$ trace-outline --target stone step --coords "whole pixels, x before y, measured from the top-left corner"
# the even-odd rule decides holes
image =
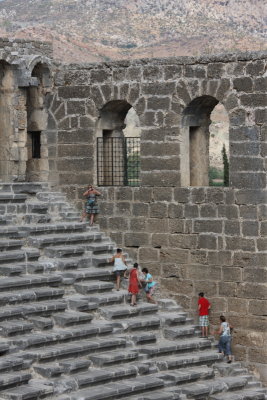
[[[51,285],[58,286],[62,281],[62,277],[60,276],[49,274],[51,275],[23,275],[19,277],[14,277],[2,278],[0,281],[0,291],[6,290],[4,291],[14,290],[22,288],[30,288],[30,289],[34,287]]]
[[[62,389],[63,386],[66,391],[71,390],[73,388],[81,389],[87,386],[89,391],[93,385],[100,385],[104,383],[117,381],[119,380],[136,376],[138,372],[138,366],[134,365],[117,366],[113,365],[111,368],[91,369],[88,371],[76,374],[71,375],[70,377],[58,380],[55,384],[55,392],[63,390]],[[62,367],[62,365],[58,364]]]
[[[123,363],[132,361],[137,360],[139,355],[137,350],[125,350],[121,351],[109,351],[104,353],[100,353],[90,356],[90,360],[92,361],[94,365],[100,367]]]
[[[175,339],[179,338],[190,337],[194,335],[196,331],[196,327],[193,325],[185,325],[187,326],[169,328],[165,328],[163,332],[166,339]]]
[[[51,318],[40,317],[36,316],[37,317],[30,317],[30,322],[32,322],[35,328],[39,330],[47,330],[52,328],[53,326],[53,322]]]
[[[119,303],[119,304],[123,303],[128,293],[125,291],[121,290],[117,292],[107,293],[92,294],[84,297],[90,302],[97,303],[99,306]]]
[[[112,256],[103,254],[99,255],[95,254],[92,257],[92,266],[97,267],[107,267],[111,265],[109,261],[112,258],[110,257]]]
[[[24,361],[22,357],[11,355],[7,355],[3,356],[3,354],[0,358],[0,376],[5,372],[16,371],[20,370],[24,368]]]
[[[7,226],[0,226],[0,236],[1,238],[5,237],[12,238],[17,238],[22,237],[24,236],[24,232],[25,231],[21,232],[21,227],[14,225],[11,225]]]
[[[94,293],[111,292],[114,288],[114,283],[110,282],[92,281],[87,282],[75,283],[74,286],[75,290],[79,293],[85,295],[92,293]]]
[[[61,274],[63,279],[63,283],[65,281],[71,282],[73,284],[82,280],[83,281],[89,281],[97,279],[104,281],[116,280],[115,279],[115,277],[112,271],[112,269],[99,269],[91,267],[87,268],[79,268],[75,270],[67,269],[63,272]],[[67,266],[71,268],[71,264],[73,264],[73,262],[68,263],[64,261],[64,266],[66,269],[66,265]],[[77,264],[79,264],[79,260],[77,260]],[[61,267],[63,264],[62,262]]]
[[[81,222],[77,223],[71,223],[63,222],[57,221],[59,222],[55,222],[48,224],[41,224],[31,225],[25,226],[25,230],[31,235],[40,235],[52,233],[56,233],[75,232],[85,232],[86,228],[86,224]]]
[[[4,262],[5,263],[11,262],[15,263],[16,262],[25,260],[26,256],[25,252],[21,250],[15,250],[17,251],[8,252],[4,251],[0,252],[0,263]]]
[[[204,365],[209,366],[218,361],[223,359],[222,354],[217,353],[213,350],[205,350],[203,351],[193,352],[181,355],[173,355],[156,358],[153,361],[159,370],[176,369],[187,367],[191,367],[197,365]]]
[[[31,379],[32,375],[28,373],[24,373],[18,372],[16,373],[1,373],[0,378],[0,390],[3,390],[8,387],[16,386],[27,383]]]
[[[106,319],[127,318],[133,316],[135,316],[145,314],[154,313],[158,311],[158,306],[154,304],[144,303],[138,303],[137,306],[133,307],[127,305],[123,306],[101,307],[99,310],[102,316],[103,315]]]
[[[20,249],[23,246],[24,242],[23,240],[5,240],[1,239],[0,242],[0,251],[11,251]]]
[[[163,379],[165,386],[170,386],[179,385],[186,383],[195,382],[198,380],[211,379],[215,376],[213,368],[205,367],[207,366],[203,366],[197,367],[192,368],[182,368],[177,371],[169,370],[157,373],[155,376],[160,379]]]
[[[64,293],[64,289],[58,288],[44,287],[24,290],[20,290],[15,293],[12,291],[4,292],[0,292],[0,306],[7,305],[16,304],[49,299],[58,299],[63,297]]]
[[[52,317],[54,318],[55,324],[61,327],[66,327],[71,325],[80,324],[86,323],[91,321],[93,319],[93,315],[83,312],[74,311],[70,311],[68,310],[63,313],[59,313]]]
[[[178,306],[175,300],[169,299],[157,299],[157,302],[160,310],[169,311],[167,310],[176,311],[182,311],[182,307]]]
[[[0,264],[0,275],[5,276],[17,276],[23,274],[25,274],[27,270],[27,263],[17,263],[15,264]]]
[[[6,342],[0,342],[0,353],[1,355],[7,353],[9,350],[9,344]]]
[[[76,294],[78,295],[72,295],[67,297],[67,298],[69,309],[80,311],[88,311],[97,310],[98,308],[98,303],[94,302],[90,302],[83,296]]]
[[[172,393],[166,389],[162,389],[159,391],[154,391],[151,393],[147,393],[143,395],[139,395],[132,397],[133,396],[127,397],[127,400],[185,400],[185,398],[184,396],[182,397],[176,393]]]
[[[48,203],[46,204],[38,202],[34,202],[30,201],[32,202],[27,202],[26,205],[27,213],[46,214],[48,211],[49,205]]]
[[[186,323],[187,319],[187,313],[183,312],[176,313],[160,312],[158,314],[162,324],[162,326],[174,326]]]
[[[49,223],[51,220],[52,219],[50,215],[45,214],[33,213],[25,213],[22,218],[18,218],[17,220],[18,224],[22,224],[23,223],[27,225],[36,224],[40,224],[40,225]]]
[[[100,243],[89,243],[86,247],[87,250],[91,251],[94,255],[97,254],[102,254],[108,252],[112,253],[113,255],[114,249],[114,244],[109,242],[108,243],[104,243],[103,241]],[[112,255],[108,256],[111,257],[111,256]]]
[[[131,340],[137,345],[138,344],[144,344],[153,343],[157,341],[157,336],[155,333],[149,332],[144,331],[144,332],[141,331],[140,333],[139,331],[131,335],[130,332],[127,337]]]
[[[48,332],[40,332],[28,334],[24,334],[23,336],[12,339],[8,342],[14,346],[18,346],[22,349],[32,348],[37,347],[60,344],[73,341],[82,340],[87,338],[110,334],[111,334],[113,329],[112,326],[104,322],[96,322],[98,323],[87,324],[81,325],[77,327],[69,327],[65,329],[60,329],[56,327]]]
[[[151,376],[141,376],[134,379],[126,379],[120,382],[116,382],[104,384],[99,387],[92,388],[89,392],[88,389],[83,389],[73,393],[71,393],[64,398],[67,400],[106,400],[120,398],[127,398],[133,395],[145,391],[150,391],[162,388],[164,384],[162,380],[155,378]]]
[[[42,385],[38,382],[39,383],[35,385],[30,383],[29,385],[23,385],[6,390],[1,392],[1,397],[2,399],[11,400],[36,400],[50,395],[53,394],[53,387],[48,385]]]
[[[100,233],[86,233],[80,232],[82,233],[72,233],[58,234],[54,234],[38,236],[31,236],[27,239],[30,246],[33,246],[38,248],[42,248],[46,246],[55,246],[65,244],[86,244],[87,248],[89,242],[98,241],[102,238]]]
[[[205,398],[214,393],[227,392],[231,392],[237,390],[243,389],[247,383],[247,379],[241,376],[242,377],[226,377],[209,380],[202,382],[191,384],[183,386],[178,389],[174,389],[180,394],[184,394],[190,398],[197,399],[201,398]]]
[[[24,203],[27,198],[27,195],[25,194],[18,194],[6,192],[0,192],[0,203]]]
[[[35,315],[44,316],[51,315],[51,313],[56,312],[64,311],[68,305],[62,300],[50,300],[52,301],[35,302],[31,302],[31,304],[27,304],[11,306],[6,306],[0,310],[0,321],[12,319],[24,318],[24,316],[30,316]]]
[[[78,257],[83,255],[85,251],[85,247],[84,247],[80,245],[64,245],[66,246],[61,246],[49,247],[44,249],[44,255],[48,257],[74,257]]]
[[[130,331],[143,330],[151,330],[158,329],[160,326],[160,319],[156,316],[146,315],[148,316],[131,317],[133,318],[110,321],[113,326],[118,330],[122,332]]]
[[[236,391],[229,393],[225,393],[211,394],[209,398],[211,400],[264,400],[266,399],[265,394],[257,391],[258,390],[247,389],[243,389],[240,391]]]
[[[10,336],[27,333],[31,331],[34,328],[34,324],[30,322],[22,320],[14,320],[10,321],[5,321],[0,323],[0,335],[5,337]]]
[[[29,350],[24,351],[23,355],[26,359],[37,360],[42,362],[56,360],[66,358],[66,359],[79,357],[83,355],[89,355],[89,359],[91,353],[95,353],[101,351],[111,349],[115,349],[125,347],[126,343],[125,339],[118,338],[114,337],[110,337],[109,339],[101,339],[97,338],[93,340],[80,340],[75,342],[67,343],[51,346],[47,346],[44,348]]]
[[[200,349],[204,349],[211,348],[211,341],[205,339],[191,338],[189,339],[182,339],[178,341],[173,341],[161,340],[160,344],[154,345],[146,345],[139,347],[140,353],[144,353],[149,355],[151,357],[157,357],[166,354],[174,354],[178,352],[193,351]]]

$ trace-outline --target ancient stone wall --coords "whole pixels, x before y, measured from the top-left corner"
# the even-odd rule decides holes
[[[101,213],[98,220],[102,229],[144,266],[148,267],[160,282],[161,290],[176,299],[196,316],[197,293],[203,289],[212,302],[212,323],[217,324],[220,313],[225,313],[236,328],[234,340],[236,357],[249,363],[267,379],[267,374],[265,366],[267,342],[266,329],[267,290],[266,285],[266,165],[266,55],[259,53],[205,58],[184,58],[160,60],[147,60],[83,66],[73,65],[63,68],[54,79],[57,87],[50,109],[58,129],[57,137],[52,133],[48,138],[50,162],[53,166],[55,182],[75,202],[81,204],[81,194],[88,183],[96,183],[96,138],[99,127],[100,110],[108,103],[115,100],[124,102],[134,108],[140,120],[141,130],[141,186],[136,188],[126,187],[105,187],[99,188],[103,195],[100,203]],[[199,127],[206,134],[209,124],[209,116],[218,101],[225,106],[229,116],[230,126],[230,188],[194,187],[190,186],[190,155],[188,148],[190,126]],[[202,176],[206,173],[201,161],[205,155],[201,155],[198,161]]]

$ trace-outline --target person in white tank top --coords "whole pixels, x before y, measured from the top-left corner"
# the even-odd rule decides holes
[[[125,276],[125,272],[127,271],[127,266],[125,258],[123,254],[122,253],[122,249],[119,249],[118,247],[116,254],[108,261],[110,262],[114,262],[113,272],[115,273],[116,279],[116,288],[118,292],[120,289],[121,276],[123,272],[124,276]]]

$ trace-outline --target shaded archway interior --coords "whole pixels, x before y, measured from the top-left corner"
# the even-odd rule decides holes
[[[181,170],[182,184],[184,186],[209,186],[209,139],[210,135],[209,128],[211,121],[210,116],[212,111],[219,102],[215,97],[205,95],[192,100],[190,104],[185,109],[183,113],[182,130],[183,133],[181,146],[182,148]]]
[[[140,127],[138,128],[139,123],[135,123],[138,119],[137,115],[132,107],[127,101],[121,100],[114,100],[107,103],[100,112],[97,135],[98,137],[98,184],[108,186],[129,185],[128,168],[128,162],[130,158],[133,163],[133,153],[136,158],[136,153],[139,152],[140,142],[136,148],[137,136],[140,136]],[[127,121],[133,124],[126,130]],[[138,165],[140,165],[139,158],[139,153],[138,156]],[[139,171],[137,171],[138,176],[139,178]]]
[[[50,71],[47,64],[37,63],[32,72],[32,77],[38,78],[36,86],[32,86],[27,89],[27,98],[26,102],[27,116],[27,155],[28,153],[27,161],[26,176],[28,181],[42,180],[46,180],[45,176],[47,168],[47,163],[45,160],[46,156],[46,152],[43,146],[45,143],[44,132],[47,127],[47,111],[45,105],[44,106],[46,91],[50,84]]]

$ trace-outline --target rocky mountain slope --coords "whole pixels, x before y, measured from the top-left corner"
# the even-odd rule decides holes
[[[180,55],[196,55],[203,53],[243,50],[253,50],[266,49],[266,9],[265,0],[157,0],[75,0],[0,0],[0,35],[15,37],[48,40],[53,42],[56,58],[65,62],[96,61],[105,61],[112,59],[151,57],[160,57]]]

